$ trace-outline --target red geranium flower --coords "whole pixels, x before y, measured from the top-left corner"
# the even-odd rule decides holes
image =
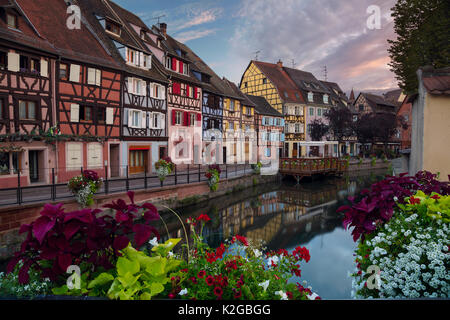
[[[238,235],[236,235],[236,236],[232,238],[232,243],[233,243],[237,240],[243,244],[244,246],[248,246],[248,243],[246,238],[242,236]]]
[[[236,299],[240,299],[242,297],[242,293],[241,290],[235,290],[234,297]]]
[[[289,300],[292,300],[293,299],[293,295],[292,292],[287,291],[286,294]]]
[[[199,270],[197,277],[199,278],[203,278],[206,274],[207,273],[203,270],[201,270],[200,272]]]
[[[190,280],[193,284],[197,284],[198,283],[196,278],[195,277],[191,277]]]
[[[411,196],[410,199],[410,203],[414,205],[415,204],[420,204],[421,202],[421,200],[417,198],[414,198],[414,196]]]
[[[205,223],[211,220],[209,216],[205,214],[201,214],[197,219],[197,221],[204,221]]]
[[[436,194],[437,195],[433,195],[431,198],[436,200],[440,199],[440,196]]]

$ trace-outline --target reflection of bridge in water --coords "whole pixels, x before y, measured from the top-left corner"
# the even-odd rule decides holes
[[[209,243],[213,246],[234,235],[239,234],[254,240],[263,240],[267,247],[275,249],[289,246],[294,240],[297,245],[308,242],[315,236],[333,231],[337,227],[341,227],[342,217],[336,213],[337,207],[343,203],[348,196],[355,194],[358,189],[367,185],[368,181],[360,178],[346,179],[330,179],[319,182],[299,185],[275,184],[251,188],[192,207],[183,209],[183,220],[190,216],[194,217],[206,212],[213,220],[212,224],[205,227],[204,234]],[[180,225],[175,219],[168,219],[167,226],[172,237],[183,237],[184,234]]]

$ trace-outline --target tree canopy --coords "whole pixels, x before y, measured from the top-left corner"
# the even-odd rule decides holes
[[[396,40],[388,40],[390,47],[388,50],[391,60],[389,65],[396,76],[399,83],[399,87],[407,94],[412,94],[417,93],[418,81],[416,72],[420,67],[427,66],[432,66],[436,68],[446,67],[450,65],[450,1],[446,0],[398,0],[392,10],[392,15],[394,19],[394,29],[397,36]]]

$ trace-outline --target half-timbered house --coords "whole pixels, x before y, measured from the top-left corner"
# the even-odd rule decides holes
[[[276,64],[251,60],[241,79],[240,88],[243,93],[258,96],[264,97],[270,105],[284,116],[285,120],[285,135],[284,156],[296,158],[300,156],[301,143],[305,141],[305,102],[300,91],[284,69],[281,60]]]
[[[164,60],[165,72],[168,76],[169,84],[167,92],[168,126],[168,135],[169,139],[168,148],[169,155],[175,164],[183,164],[200,163],[202,142],[202,92],[201,81],[196,78],[191,72],[192,62],[188,57],[186,47],[181,43],[177,41],[167,34],[167,24],[161,23],[157,26],[153,26],[151,31],[157,38],[161,47],[165,50]]]
[[[256,163],[258,159],[257,145],[257,135],[254,118],[255,114],[255,104],[244,94],[240,90],[233,82],[225,78],[223,80],[229,88],[239,100],[230,99],[228,100],[230,104],[225,107],[227,115],[224,120],[228,127],[238,133],[237,141],[239,142],[238,149],[241,153],[241,159],[247,163]],[[233,100],[240,109],[232,113],[232,108]],[[235,123],[237,123],[237,129],[235,129]]]
[[[123,175],[127,169],[129,174],[138,174],[154,170],[154,163],[163,157],[167,155],[167,146],[168,134],[166,124],[166,116],[167,112],[166,97],[167,82],[166,77],[162,72],[162,65],[153,55],[149,47],[153,45],[153,40],[149,37],[150,31],[144,23],[137,16],[114,3],[109,1],[92,0],[80,1],[84,12],[89,12],[92,25],[98,36],[105,44],[114,58],[123,67],[122,86],[121,134],[120,171]],[[117,175],[120,170],[114,170]]]
[[[258,157],[259,159],[270,160],[276,160],[283,157],[284,129],[284,118],[282,114],[276,110],[266,101],[264,97],[258,96],[246,95],[249,100],[252,101],[255,106],[255,112],[254,121],[257,133],[258,149],[259,150]]]
[[[49,133],[54,121],[54,116],[52,112],[54,93],[52,78],[56,57],[52,46],[42,38],[36,27],[16,1],[0,1],[0,186],[5,187],[17,187],[19,180],[22,186],[39,183],[49,183],[51,179],[49,168],[56,165],[54,149],[45,142],[44,136]]]
[[[58,55],[54,73],[55,85],[55,119],[57,128],[60,134],[56,139],[56,149],[58,164],[56,172],[56,178],[58,182],[66,181],[84,169],[96,170],[102,177],[109,174],[105,168],[110,168],[113,164],[110,155],[114,146],[120,144],[120,92],[121,74],[120,67],[111,56],[110,52],[99,40],[86,20],[81,18],[79,27],[69,27],[67,23],[68,18],[67,9],[70,2],[55,0],[38,1],[20,0],[20,5],[36,28],[41,37],[48,40]],[[49,12],[52,12],[52,18],[49,22]]]

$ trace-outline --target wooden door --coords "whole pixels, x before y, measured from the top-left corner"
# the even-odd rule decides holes
[[[148,150],[130,150],[129,153],[129,173],[131,174],[135,174],[144,173],[147,166],[148,160],[147,161],[148,155]]]

